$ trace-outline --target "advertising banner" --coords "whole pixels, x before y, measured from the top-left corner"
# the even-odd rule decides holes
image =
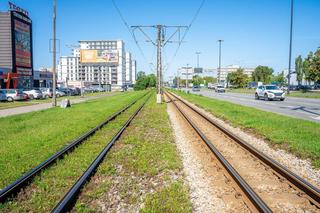
[[[83,63],[108,63],[113,64],[118,63],[118,58],[119,58],[117,50],[81,50],[80,53],[80,62]]]
[[[31,38],[30,25],[24,23],[16,19],[14,21],[14,29],[15,49],[15,56],[16,66],[21,67],[28,68],[32,68],[31,57]]]

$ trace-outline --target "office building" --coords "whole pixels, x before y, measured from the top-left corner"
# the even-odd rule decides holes
[[[98,40],[94,41],[84,40],[79,42],[79,46],[73,50],[73,56],[61,56],[59,61],[58,70],[58,82],[67,86],[72,86],[76,87],[85,86],[94,86],[105,87],[110,86],[115,89],[124,87],[124,86],[132,84],[133,74],[132,70],[136,70],[135,63],[132,62],[131,53],[126,53],[124,42],[121,40]]]
[[[32,21],[29,17],[28,12],[9,2],[9,11],[5,12],[0,12],[0,88],[29,88],[33,86],[33,63],[32,40]]]

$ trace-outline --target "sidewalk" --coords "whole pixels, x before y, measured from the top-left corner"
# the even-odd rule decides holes
[[[42,110],[51,108],[53,107],[51,101],[50,103],[34,104],[35,105],[17,107],[13,108],[6,109],[0,110],[0,117],[6,117],[8,116],[21,114],[30,112]],[[110,93],[108,94],[96,96],[84,97],[85,98],[72,99],[70,100],[71,104],[75,104],[91,100],[102,98],[107,96],[111,96],[115,94],[116,93]],[[57,102],[57,106],[60,106],[60,102],[61,101]]]

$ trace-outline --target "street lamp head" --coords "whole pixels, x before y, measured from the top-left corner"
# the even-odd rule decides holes
[[[224,40],[219,39],[218,42],[223,42]]]

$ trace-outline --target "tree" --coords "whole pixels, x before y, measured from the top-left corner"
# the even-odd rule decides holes
[[[217,78],[216,78],[209,76],[205,76],[204,78],[203,76],[204,85],[207,86],[209,82],[210,83],[217,83]]]
[[[266,84],[271,82],[271,78],[274,70],[271,68],[267,66],[257,66],[252,74],[252,80],[256,82],[264,82],[262,83]]]
[[[232,84],[234,86],[239,88],[240,87],[244,87],[248,84],[249,80],[248,76],[245,73],[244,75],[244,70],[241,68],[240,68],[235,72],[228,73],[227,78],[228,83]]]
[[[307,59],[308,61],[309,80],[310,80],[316,83],[320,83],[320,48],[318,48],[316,52],[312,54],[310,53]]]
[[[156,87],[156,78],[155,74],[150,74],[146,77],[148,77],[148,87]]]
[[[143,72],[139,72],[140,75],[138,75],[137,80],[134,86],[134,90],[143,90],[150,87],[155,87],[156,85],[156,76],[153,74],[145,75],[145,73]]]
[[[199,76],[198,75],[194,75],[192,78],[192,82],[194,86],[198,86],[203,83],[203,79]]]
[[[286,80],[284,76],[284,72],[282,72],[277,75],[272,77],[272,82],[274,82],[280,85],[284,85],[286,82]]]
[[[137,81],[140,77],[141,78],[146,76],[145,72],[141,71],[140,70],[137,74]]]
[[[306,58],[303,62],[302,70],[306,81],[310,84],[311,79],[309,69],[309,64],[307,59]]]
[[[298,85],[300,86],[303,79],[303,60],[300,54],[296,59],[295,62],[296,79],[298,81]]]

